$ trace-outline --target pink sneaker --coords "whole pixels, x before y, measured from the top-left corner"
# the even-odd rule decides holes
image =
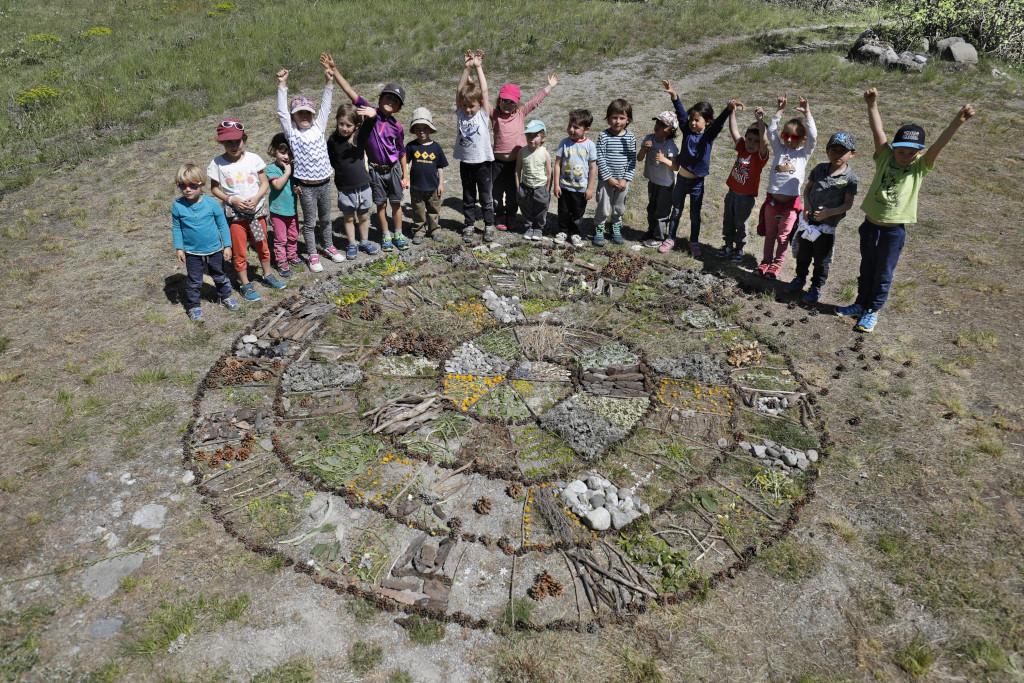
[[[663,254],[668,253],[673,249],[675,244],[674,239],[670,238],[666,238],[658,247],[658,252]]]
[[[309,260],[308,262],[310,271],[315,272],[323,272],[323,266],[320,262],[319,256],[315,254],[309,255]]]
[[[498,217],[496,228],[499,231],[507,231],[508,227],[509,217],[507,216]]]
[[[702,251],[699,242],[693,241],[688,242],[688,248],[691,255],[695,258],[701,258]]]
[[[334,247],[332,246],[325,249],[327,254],[333,262],[342,262],[345,260],[345,256]]]

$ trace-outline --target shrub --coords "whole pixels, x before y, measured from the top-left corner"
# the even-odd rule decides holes
[[[883,31],[895,44],[898,50],[908,47],[923,37],[931,39],[959,36],[971,43],[981,52],[990,53],[1012,62],[1024,62],[1024,0],[904,0],[893,4],[888,18],[893,26],[883,27]]]

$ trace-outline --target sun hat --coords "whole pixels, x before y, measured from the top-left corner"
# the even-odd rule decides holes
[[[845,131],[838,131],[830,137],[826,146],[826,149],[835,146],[839,146],[851,151],[856,151],[856,145],[854,136],[850,133]]]
[[[501,86],[498,95],[499,99],[504,99],[516,102],[518,104],[521,99],[521,91],[518,85],[511,83],[506,83]]]
[[[218,126],[216,130],[216,140],[220,142],[238,140],[242,139],[245,135],[245,130],[240,120],[235,118],[225,118]]]
[[[925,146],[925,132],[923,128],[915,124],[906,124],[898,129],[890,147],[907,147],[917,149],[923,149]]]
[[[294,96],[290,102],[290,113],[294,114],[300,111],[307,111],[315,114],[316,110],[313,101],[304,96]]]
[[[418,125],[425,125],[433,132],[438,131],[432,121],[432,114],[428,108],[424,107],[418,107],[413,111],[412,120],[410,124],[410,130]]]
[[[653,118],[654,121],[659,121],[666,126],[672,129],[678,129],[678,116],[672,111],[667,110],[660,113],[660,114]]]
[[[532,134],[542,132],[546,132],[546,126],[542,120],[537,119],[533,119],[526,124],[524,131],[527,134]]]
[[[398,84],[393,82],[385,84],[381,91],[381,95],[386,94],[391,94],[399,99],[400,103],[404,106],[405,98],[405,90]]]

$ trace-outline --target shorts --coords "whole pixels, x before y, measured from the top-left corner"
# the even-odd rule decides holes
[[[373,203],[378,206],[388,203],[400,204],[403,198],[403,189],[401,185],[402,177],[402,169],[400,163],[396,162],[389,170],[377,170],[383,167],[370,164],[368,170]]]
[[[365,185],[361,187],[347,189],[338,191],[338,208],[346,215],[350,215],[354,213],[362,213],[367,212],[374,207],[374,196],[369,185]]]

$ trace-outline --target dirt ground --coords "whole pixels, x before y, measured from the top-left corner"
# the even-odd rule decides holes
[[[717,681],[1020,680],[1024,669],[1023,436],[1021,302],[1017,265],[1024,253],[1019,182],[1024,156],[1018,125],[1024,108],[1019,80],[994,77],[986,65],[966,75],[937,70],[911,77],[843,64],[834,53],[734,62],[718,43],[609,62],[602,70],[567,75],[537,113],[549,125],[548,149],[555,148],[571,108],[588,104],[599,119],[608,100],[622,95],[634,102],[636,134],[648,133],[652,115],[671,106],[656,81],[669,76],[688,102],[702,96],[720,107],[732,96],[770,108],[777,90],[809,96],[823,141],[838,127],[854,131],[864,150],[852,162],[866,189],[873,172],[861,90],[877,84],[887,131],[913,117],[935,137],[965,100],[980,110],[949,145],[921,192],[920,223],[910,229],[894,292],[873,336],[856,335],[849,320],[831,316],[831,303],[849,303],[857,265],[857,208],[841,224],[833,269],[820,306],[807,310],[743,267],[671,254],[667,260],[733,277],[750,293],[743,303],[760,332],[780,340],[817,393],[833,444],[792,539],[698,602],[651,610],[635,623],[585,633],[499,634],[449,625],[437,642],[416,645],[390,615],[314,585],[307,577],[253,555],[224,533],[182,478],[181,441],[197,382],[243,328],[315,275],[305,273],[235,315],[206,302],[207,324],[197,329],[176,302],[182,274],[170,246],[168,212],[178,163],[214,157],[213,130],[222,113],[45,179],[0,199],[4,222],[0,430],[7,435],[0,470],[0,594],[3,673],[9,680],[243,680],[298,680],[288,673],[312,671],[322,681],[630,680]],[[717,246],[730,149],[727,131],[719,140],[705,197],[702,242]],[[408,85],[410,104],[431,106],[445,150],[451,150],[453,82]],[[276,129],[270,92],[266,98],[233,112],[252,130],[249,149],[260,154]],[[157,629],[174,629],[170,614],[189,621],[188,636],[147,655],[140,637]],[[637,182],[629,197],[627,223],[643,227],[645,193]],[[451,172],[443,217],[448,228],[457,224],[458,177]],[[356,660],[375,643],[383,648],[368,671]],[[520,80],[527,96],[544,83],[543,73]],[[361,85],[371,95],[380,84]]]

